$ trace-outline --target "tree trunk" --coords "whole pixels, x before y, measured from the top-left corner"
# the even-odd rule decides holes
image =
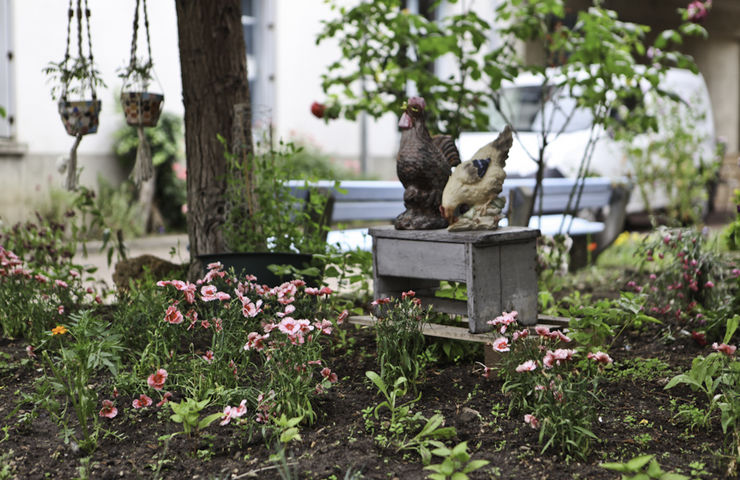
[[[241,21],[240,0],[205,1],[201,0],[175,0],[177,14],[183,100],[185,111],[185,140],[187,163],[188,236],[190,245],[191,265],[189,277],[193,279],[201,274],[197,254],[224,252],[224,242],[221,228],[224,222],[225,199],[224,195],[227,166],[223,148],[216,136],[221,135],[232,145],[233,106],[240,103],[249,105],[249,92],[247,76],[246,52]]]

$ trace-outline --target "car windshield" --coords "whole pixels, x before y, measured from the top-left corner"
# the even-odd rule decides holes
[[[587,109],[577,108],[575,99],[566,95],[563,91],[554,87],[544,88],[540,86],[522,86],[501,89],[498,98],[499,110],[494,107],[490,116],[492,129],[501,130],[509,122],[516,131],[533,132],[569,132],[591,128],[592,116]],[[543,110],[541,106],[543,95],[547,95]]]

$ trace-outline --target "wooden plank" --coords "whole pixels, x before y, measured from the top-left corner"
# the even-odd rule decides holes
[[[370,227],[369,234],[379,239],[391,239],[441,243],[470,244],[483,246],[510,243],[516,243],[538,237],[540,231],[523,227],[502,227],[496,230],[474,231],[450,232],[445,229],[435,230],[397,230],[391,226]]]
[[[427,279],[462,281],[466,281],[465,245],[448,243],[437,244],[421,241],[387,239],[375,238],[375,247],[376,277],[391,276]]]
[[[445,338],[483,343],[489,343],[499,336],[494,332],[474,334],[470,332],[468,328],[436,324],[425,324],[421,327],[423,335]],[[552,326],[567,327],[568,323],[568,319],[563,317],[556,317],[539,315],[537,327],[541,325],[539,319],[544,326]],[[350,324],[364,326],[374,326],[377,320],[371,316],[349,316],[346,322]]]

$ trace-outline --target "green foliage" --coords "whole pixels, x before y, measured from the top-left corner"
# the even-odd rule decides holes
[[[424,466],[424,469],[434,471],[427,478],[431,480],[466,480],[469,478],[467,474],[479,469],[491,463],[486,460],[472,460],[467,451],[467,442],[462,442],[451,449],[444,447],[437,448],[432,450],[432,454],[444,458],[443,462],[440,464]]]
[[[375,328],[377,351],[377,360],[381,373],[381,377],[386,384],[392,384],[399,378],[404,378],[409,381],[411,388],[415,390],[415,384],[422,379],[425,372],[426,363],[422,355],[425,349],[425,342],[422,329],[424,323],[428,323],[431,312],[431,306],[424,310],[419,299],[414,298],[414,291],[403,292],[401,299],[392,299],[386,298],[377,300],[372,304],[378,306],[377,311],[378,318],[375,324]]]
[[[53,100],[66,100],[69,95],[77,98],[81,98],[87,94],[92,94],[91,89],[95,89],[106,86],[101,77],[100,72],[95,65],[91,55],[91,58],[83,57],[67,58],[59,62],[50,62],[42,71],[48,78],[48,83],[52,83],[51,94]]]
[[[189,437],[193,435],[198,436],[200,431],[207,427],[215,421],[221,418],[222,414],[219,412],[211,414],[200,419],[201,413],[211,402],[211,398],[206,398],[202,400],[198,400],[191,398],[187,398],[179,402],[167,402],[173,412],[170,418],[173,422],[182,424],[184,433]]]
[[[699,126],[707,112],[694,112],[688,105],[665,99],[654,99],[657,109],[663,113],[658,118],[658,131],[648,134],[647,140],[635,141],[634,135],[626,134],[622,139],[631,166],[638,191],[648,213],[652,215],[656,214],[651,205],[651,200],[657,191],[666,195],[667,201],[665,212],[668,221],[683,225],[697,224],[702,220],[709,196],[709,186],[716,178],[721,156],[719,151],[710,156],[702,148],[708,139],[700,136]]]
[[[126,238],[139,237],[144,234],[145,226],[143,222],[143,216],[142,207],[136,199],[132,183],[125,182],[115,187],[102,176],[98,176],[98,194],[95,201],[96,207],[106,219],[106,228],[119,232]]]
[[[616,462],[602,463],[600,466],[606,469],[622,473],[622,480],[647,480],[651,479],[662,480],[690,480],[689,477],[675,473],[665,472],[662,470],[654,455],[645,455],[631,459],[624,463],[614,463]]]
[[[144,130],[146,137],[151,149],[152,160],[155,170],[155,183],[154,204],[164,220],[166,228],[177,231],[184,230],[186,225],[186,217],[182,208],[187,202],[186,181],[183,177],[185,168],[182,164],[184,160],[183,138],[183,124],[181,116],[164,112],[160,117],[156,126]],[[136,127],[124,126],[115,132],[114,151],[119,161],[126,170],[132,169],[134,165],[139,141]],[[126,181],[130,188],[133,188],[130,181]]]
[[[56,332],[47,341],[42,357],[50,373],[45,379],[54,394],[63,396],[66,402],[71,405],[79,424],[80,432],[79,446],[90,453],[96,449],[100,428],[97,412],[97,402],[98,396],[91,384],[93,375],[106,368],[115,377],[119,367],[122,338],[109,332],[109,323],[100,321],[91,311],[84,311],[79,314],[70,315],[69,329],[57,327]],[[61,432],[69,430],[66,414],[67,406],[63,406],[61,413],[55,404],[45,402],[43,405],[57,422],[64,427]],[[54,350],[58,350],[58,355],[52,357]]]
[[[726,245],[729,249],[735,251],[740,249],[740,189],[734,189],[734,199],[737,207],[737,212],[735,218],[725,228],[723,232],[723,238]]]
[[[400,377],[396,379],[392,385],[387,385],[377,373],[370,371],[365,373],[385,398],[381,403],[364,411],[366,424],[375,433],[375,424],[371,419],[378,421],[382,410],[387,409],[390,416],[389,422],[381,422],[378,427],[380,431],[375,435],[376,442],[383,448],[393,448],[398,452],[406,450],[415,451],[420,455],[424,464],[428,464],[431,458],[430,447],[445,448],[441,440],[450,438],[456,435],[455,427],[444,427],[444,417],[440,414],[436,414],[427,419],[419,412],[412,413],[412,408],[421,397],[420,395],[415,398],[405,402],[401,400],[407,393],[407,379]]]
[[[707,399],[707,406],[701,423],[706,425],[710,422],[710,418],[718,408],[721,413],[720,422],[727,441],[730,446],[729,450],[736,459],[740,456],[738,448],[740,444],[740,364],[731,353],[716,351],[705,357],[699,356],[693,359],[691,368],[688,372],[674,376],[664,388],[669,389],[681,384],[687,384],[692,390],[703,392]],[[735,315],[727,323],[727,328],[723,342],[726,347],[740,324],[740,316]]]
[[[272,251],[277,252],[323,253],[327,251],[325,236],[329,228],[324,217],[329,200],[328,196],[309,186],[306,180],[303,188],[307,194],[305,199],[296,199],[291,194],[286,182],[292,178],[291,160],[301,150],[291,143],[285,144],[281,142],[279,147],[265,152],[249,154],[247,164],[242,164],[240,157],[229,152],[224,138],[220,137],[228,164],[229,172],[226,179],[227,214],[223,230],[226,243],[230,251],[245,252]]]
[[[617,362],[608,372],[609,377],[618,380],[645,381],[652,381],[672,374],[670,366],[662,360],[655,358],[639,358],[627,359]]]
[[[427,102],[427,124],[431,130],[445,132],[456,138],[462,130],[484,130],[488,119],[482,111],[486,89],[472,86],[472,81],[487,86],[500,81],[500,74],[491,81],[484,74],[484,65],[492,63],[492,58],[481,59],[477,52],[485,50],[491,26],[471,9],[464,8],[462,12],[431,20],[424,16],[402,8],[402,0],[382,0],[362,3],[349,8],[334,0],[327,0],[332,9],[338,13],[338,18],[323,22],[323,29],[317,38],[317,44],[333,38],[341,48],[341,58],[330,65],[327,73],[322,76],[322,88],[329,98],[327,119],[341,116],[354,121],[362,111],[376,119],[387,112],[401,113],[400,109],[407,97],[407,84],[411,81]],[[453,60],[457,71],[447,79],[434,74],[433,63],[444,56]]]

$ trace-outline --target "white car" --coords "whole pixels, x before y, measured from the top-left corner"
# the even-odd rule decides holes
[[[543,110],[540,105],[543,92],[541,76],[527,74],[519,77],[513,82],[503,86],[500,97],[501,108],[505,110],[517,134],[505,170],[510,177],[534,176],[537,169],[538,146],[542,141],[543,122],[549,125],[548,132],[556,132],[562,128],[561,135],[549,134],[545,153],[546,176],[576,177],[591,133],[592,117],[588,110],[577,108],[575,99],[567,97],[567,92],[550,90],[547,94],[557,96],[557,109],[554,102],[546,102]],[[669,69],[660,88],[678,95],[684,101],[678,111],[702,112],[695,128],[696,135],[702,139],[699,156],[705,160],[711,159],[716,151],[715,134],[710,100],[707,88],[702,76],[683,69]],[[590,174],[616,179],[634,178],[634,172],[623,145],[601,127],[597,126],[593,133],[597,138],[588,170]],[[505,123],[502,117],[491,107],[491,122],[492,132],[465,132],[460,135],[458,146],[463,160],[470,158],[478,148],[495,139]],[[645,95],[641,100],[648,109],[660,115],[669,113],[661,106],[667,101],[657,99],[655,95]],[[642,212],[645,206],[638,192],[634,190],[627,208],[628,213]],[[651,192],[650,204],[652,208],[659,208],[666,205],[666,196],[656,189]],[[652,137],[647,134],[637,136],[632,145],[647,144]],[[628,114],[626,107],[622,107],[617,114]]]

